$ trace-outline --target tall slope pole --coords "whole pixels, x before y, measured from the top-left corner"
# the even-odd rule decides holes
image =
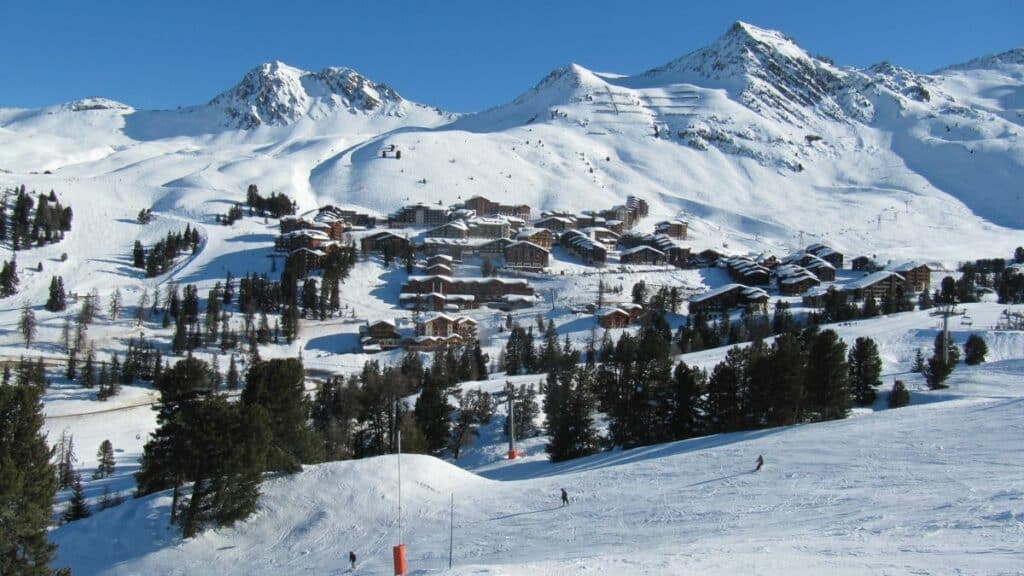
[[[397,500],[398,502],[398,544],[393,547],[393,553],[394,575],[401,576],[407,573],[406,552],[405,547],[402,541],[402,518],[401,495],[401,430],[399,429],[396,435],[398,482]]]

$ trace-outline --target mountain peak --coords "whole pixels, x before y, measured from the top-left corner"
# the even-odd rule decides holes
[[[209,105],[224,111],[229,125],[248,130],[261,125],[288,125],[306,116],[321,117],[338,110],[345,110],[355,113],[382,113],[402,116],[403,97],[387,85],[374,83],[354,70],[344,67],[328,67],[318,72],[309,72],[276,60],[259,64],[248,71],[236,86],[212,99]]]
[[[827,100],[842,82],[845,74],[826,61],[812,57],[790,38],[779,31],[764,29],[742,21],[735,21],[725,33],[710,45],[690,53],[663,66],[643,73],[645,82],[666,83],[688,83],[725,88],[739,100],[756,112],[774,115],[791,122],[799,122],[805,115],[799,108],[826,106],[828,115],[836,115],[836,110]]]

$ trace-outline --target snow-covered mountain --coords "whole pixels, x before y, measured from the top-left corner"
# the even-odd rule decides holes
[[[277,126],[290,124],[304,117],[319,119],[336,112],[357,113],[404,117],[409,107],[420,106],[405,100],[389,86],[373,82],[352,69],[340,67],[330,67],[317,72],[307,72],[276,61],[262,64],[250,70],[234,88],[215,97],[209,104],[225,114],[229,126],[244,129],[250,129],[264,124]]]
[[[254,67],[236,86],[204,104],[171,111],[141,111],[99,98],[37,110],[0,109],[0,167],[3,183],[29,183],[52,171],[40,186],[66,188],[59,180],[82,186],[115,176],[136,192],[127,201],[139,205],[182,206],[183,191],[210,203],[238,200],[250,182],[293,195],[305,209],[324,202],[343,202],[386,212],[407,201],[454,202],[475,194],[527,203],[538,209],[579,209],[621,202],[628,193],[647,197],[655,217],[682,214],[693,221],[693,245],[782,250],[802,237],[825,240],[854,252],[961,258],[966,250],[937,239],[956,236],[969,246],[1013,247],[1024,225],[1019,174],[1024,173],[1024,144],[1020,139],[1024,99],[1024,67],[1019,49],[923,75],[886,62],[866,69],[842,68],[823,57],[812,56],[784,34],[737,21],[717,42],[635,76],[595,72],[575,64],[556,70],[506,105],[469,115],[456,115],[405,100],[393,89],[343,67],[308,73],[276,61]],[[400,148],[402,160],[380,157],[384,145]],[[191,200],[190,215],[209,217],[209,210]]]

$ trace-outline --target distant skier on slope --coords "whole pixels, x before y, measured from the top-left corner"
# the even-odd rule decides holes
[[[762,468],[764,464],[764,460],[762,455],[759,455],[756,464],[755,472],[760,471]]]
[[[354,551],[350,551],[349,555],[350,565],[351,570],[355,571],[356,563],[356,555]]]
[[[569,501],[568,495],[565,489],[563,487],[561,490],[561,496],[562,506],[564,506],[568,505]]]

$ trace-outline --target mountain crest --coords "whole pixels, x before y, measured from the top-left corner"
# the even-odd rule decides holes
[[[285,126],[307,116],[319,118],[339,110],[366,114],[375,113],[402,116],[404,100],[396,91],[384,84],[377,84],[351,69],[342,67],[329,67],[317,72],[309,72],[287,65],[279,60],[261,64],[251,69],[235,87],[211,100],[210,105],[224,111],[228,124],[236,128],[249,129],[262,125]]]

